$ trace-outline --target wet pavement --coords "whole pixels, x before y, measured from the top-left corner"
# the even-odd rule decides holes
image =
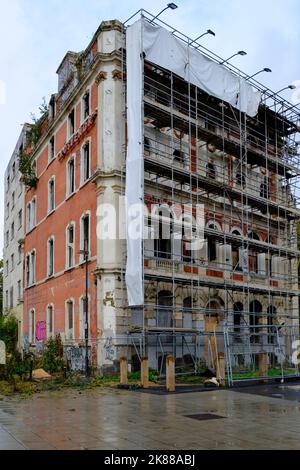
[[[25,400],[9,399],[0,399],[0,449],[34,449],[38,450],[63,449],[145,450],[208,449],[300,449],[300,385],[289,385],[273,387],[252,387],[240,390],[223,390],[211,392],[165,395],[110,389],[97,389],[81,392],[75,391],[44,393]]]

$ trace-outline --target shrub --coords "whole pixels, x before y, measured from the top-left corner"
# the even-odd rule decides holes
[[[45,343],[45,347],[42,356],[42,365],[43,369],[49,373],[59,372],[63,370],[65,364],[63,358],[63,347],[60,336],[58,334],[55,338],[51,338]]]

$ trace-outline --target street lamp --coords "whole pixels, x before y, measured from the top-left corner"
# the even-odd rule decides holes
[[[178,6],[174,3],[168,3],[166,7],[157,14],[150,22],[151,23],[155,21],[162,13],[168,9],[174,10],[178,8]]]
[[[230,60],[236,56],[240,55],[241,56],[246,56],[247,54],[247,52],[243,51],[238,51],[238,52],[234,54],[227,59],[221,62],[220,61],[220,65],[224,65],[223,64],[228,62]]]
[[[265,68],[261,70],[251,76],[246,79],[249,80],[253,78],[261,73],[266,72],[266,73],[270,73],[273,71],[269,68]]]
[[[85,267],[85,325],[84,329],[85,337],[85,344],[86,352],[85,363],[85,367],[86,377],[89,377],[90,373],[89,362],[89,317],[88,315],[89,311],[88,290],[89,286],[88,267],[89,259],[88,240],[85,240],[84,247],[84,249],[79,251],[79,255],[80,254],[84,257]]]
[[[295,90],[297,87],[294,85],[291,85],[287,86],[269,96],[266,97],[264,101],[265,101],[270,98],[272,98],[272,97],[277,95],[284,91],[289,89],[291,90]]]
[[[191,45],[196,42],[200,39],[206,35],[209,35],[216,36],[215,32],[209,29],[204,33],[202,34],[190,43],[190,45]]]

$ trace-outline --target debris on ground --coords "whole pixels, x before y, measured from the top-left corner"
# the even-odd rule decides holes
[[[35,380],[39,380],[50,379],[52,378],[50,374],[49,374],[43,369],[34,369],[32,373],[32,378]]]

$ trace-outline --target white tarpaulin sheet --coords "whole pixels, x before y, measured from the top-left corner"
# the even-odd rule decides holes
[[[127,255],[126,279],[128,302],[130,306],[141,306],[144,302],[143,279],[142,241],[143,235],[143,214],[141,210],[144,195],[143,148],[142,84],[143,64],[142,55],[142,22],[140,21],[127,29],[126,38],[127,62],[127,111],[128,143],[126,169],[126,199]]]
[[[257,114],[259,104],[261,96],[244,80],[234,75],[224,67],[214,62],[178,39],[164,28],[153,25],[146,21],[141,19],[128,28],[126,33],[127,69],[127,118],[128,140],[126,175],[126,193],[127,205],[126,212],[127,234],[127,256],[126,279],[129,306],[139,306],[144,304],[142,245],[143,233],[143,214],[141,208],[144,190],[143,155],[143,125],[142,104],[143,72],[143,61],[142,52],[144,52],[147,60],[173,72],[208,93],[228,103],[253,117]]]
[[[151,24],[147,21],[143,21],[143,47],[147,60],[161,66],[166,69],[171,71],[208,93],[229,103],[236,108],[252,117],[256,115],[260,101],[261,95],[259,91],[255,91],[252,86],[243,79],[233,74],[223,66],[216,63],[199,52],[178,39],[166,29]]]

